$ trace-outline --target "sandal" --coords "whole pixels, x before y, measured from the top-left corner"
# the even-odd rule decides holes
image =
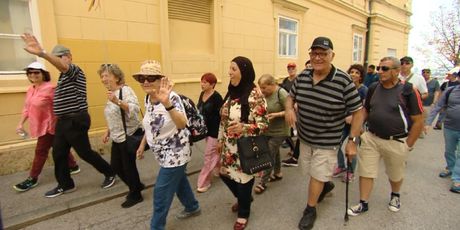
[[[268,178],[268,182],[272,182],[280,180],[284,179],[283,178],[282,176],[274,175],[270,175],[269,180]]]
[[[261,183],[260,183],[256,185],[254,190],[256,194],[261,194],[266,190],[267,186],[265,184]]]
[[[244,230],[246,227],[248,223],[248,219],[246,219],[246,223],[241,223],[237,221],[235,222],[234,226],[234,230]]]

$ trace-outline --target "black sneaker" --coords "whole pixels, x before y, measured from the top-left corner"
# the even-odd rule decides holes
[[[81,170],[80,169],[78,165],[74,166],[76,167],[70,167],[70,174],[73,175],[80,173]]]
[[[13,187],[16,191],[23,192],[30,190],[32,188],[33,188],[38,185],[37,179],[36,179],[29,177],[27,179],[20,183],[13,186]]]
[[[298,165],[298,160],[297,160],[293,157],[290,158],[285,160],[282,160],[282,165],[287,167],[291,166],[292,167],[297,167]]]
[[[137,199],[127,198],[121,205],[122,208],[129,208],[143,201],[143,199],[144,198],[140,197]]]
[[[401,204],[400,202],[400,198],[398,196],[394,196],[392,195],[388,206],[389,210],[394,212],[398,212],[400,209]]]
[[[109,188],[114,185],[115,181],[115,176],[107,176],[109,177],[105,177],[105,178],[102,184],[101,183],[101,188],[105,188],[103,189]]]
[[[58,186],[57,187],[45,193],[45,197],[52,198],[59,196],[65,193],[69,193],[75,191],[76,189],[76,187],[74,185],[72,188],[66,189],[61,188],[63,187]]]
[[[298,228],[301,230],[309,230],[313,228],[315,220],[316,220],[316,208],[314,207],[309,207],[307,206],[304,211],[303,214],[303,215],[298,225]]]
[[[318,199],[318,203],[319,203],[324,199],[325,195],[333,190],[335,186],[333,182],[329,181],[327,182],[325,182],[323,188],[322,193],[321,191],[320,195]]]
[[[368,206],[362,205],[364,204],[360,202],[360,203],[347,209],[347,211],[348,215],[353,216],[357,216],[363,213],[368,211]]]
[[[177,220],[178,219],[184,219],[194,216],[200,215],[201,213],[201,209],[199,206],[196,210],[189,212],[185,211],[185,209],[183,210],[175,216]]]

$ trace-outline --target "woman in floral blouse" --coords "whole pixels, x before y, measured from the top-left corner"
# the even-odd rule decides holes
[[[221,120],[218,139],[218,150],[221,152],[222,164],[220,175],[223,181],[238,200],[231,208],[233,212],[238,212],[238,217],[234,225],[235,230],[243,229],[247,226],[252,198],[252,188],[254,184],[254,176],[242,172],[240,164],[239,154],[237,151],[237,139],[243,136],[250,136],[259,135],[268,128],[268,121],[265,116],[266,114],[266,102],[261,92],[254,84],[255,74],[252,63],[248,58],[239,56],[233,59],[230,65],[229,71],[230,83],[228,87],[228,92],[224,100],[221,113]]]
[[[179,95],[172,91],[172,83],[162,74],[160,63],[156,61],[146,61],[141,67],[141,71],[133,76],[141,85],[143,89],[148,96],[145,105],[146,109],[146,113],[143,120],[143,124],[145,131],[145,136],[137,152],[139,158],[142,158],[144,150],[145,142],[147,142],[160,165],[160,169],[155,183],[153,195],[154,199],[153,215],[151,219],[151,230],[161,230],[165,229],[166,219],[175,194],[185,208],[175,216],[178,220],[201,214],[201,210],[198,202],[195,198],[186,174],[186,165],[191,159],[191,155],[189,139],[190,131],[186,129],[187,121],[183,104]]]
[[[108,128],[102,139],[103,143],[107,143],[110,139],[112,140],[111,155],[111,166],[120,178],[130,189],[125,201],[120,205],[124,208],[128,208],[138,203],[144,201],[140,191],[145,187],[140,181],[138,170],[136,164],[136,149],[129,149],[126,140],[126,135],[142,135],[142,128],[138,116],[140,109],[139,103],[137,97],[132,89],[125,84],[124,74],[117,64],[103,64],[98,71],[102,82],[107,90],[107,102],[104,110],[104,114],[106,119]],[[124,129],[121,111],[123,109],[126,125],[126,130]],[[121,92],[121,100],[120,97],[120,90]]]

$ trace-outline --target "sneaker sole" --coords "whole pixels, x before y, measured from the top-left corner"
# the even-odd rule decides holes
[[[38,181],[37,183],[33,185],[27,189],[23,189],[16,187],[16,185],[13,186],[14,189],[19,192],[24,192],[29,190],[37,186],[38,185]]]
[[[181,216],[177,215],[174,217],[178,220],[186,219],[192,217],[197,216],[201,214],[201,209],[199,210],[194,212],[186,216]]]
[[[81,169],[77,169],[79,170],[71,171],[70,174],[73,175],[77,174],[81,172]]]
[[[115,184],[115,180],[117,179],[114,179],[111,183],[105,186],[100,186],[104,189],[106,189],[111,187]]]
[[[388,206],[388,209],[393,212],[397,212],[401,210],[393,206]]]
[[[367,211],[362,212],[358,213],[353,212],[351,209],[348,209],[347,212],[348,215],[353,216],[357,216],[364,213],[365,212]]]
[[[73,192],[76,190],[76,185],[74,188],[66,190],[61,193],[50,195],[46,195],[45,193],[45,197],[49,198],[53,198],[61,195]]]
[[[282,163],[283,166],[288,167],[298,167],[298,164],[284,163]]]

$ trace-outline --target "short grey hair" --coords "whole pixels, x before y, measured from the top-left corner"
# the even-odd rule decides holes
[[[117,80],[117,84],[120,85],[125,83],[125,79],[123,71],[120,68],[117,64],[102,64],[97,72],[100,75],[106,71],[114,75]]]
[[[259,84],[263,84],[274,85],[276,84],[276,80],[275,79],[272,75],[268,74],[264,74],[259,78],[258,83]]]
[[[391,61],[393,63],[392,68],[399,69],[401,66],[400,60],[394,57],[387,56],[389,57],[385,57],[380,60],[380,62],[389,61]]]

